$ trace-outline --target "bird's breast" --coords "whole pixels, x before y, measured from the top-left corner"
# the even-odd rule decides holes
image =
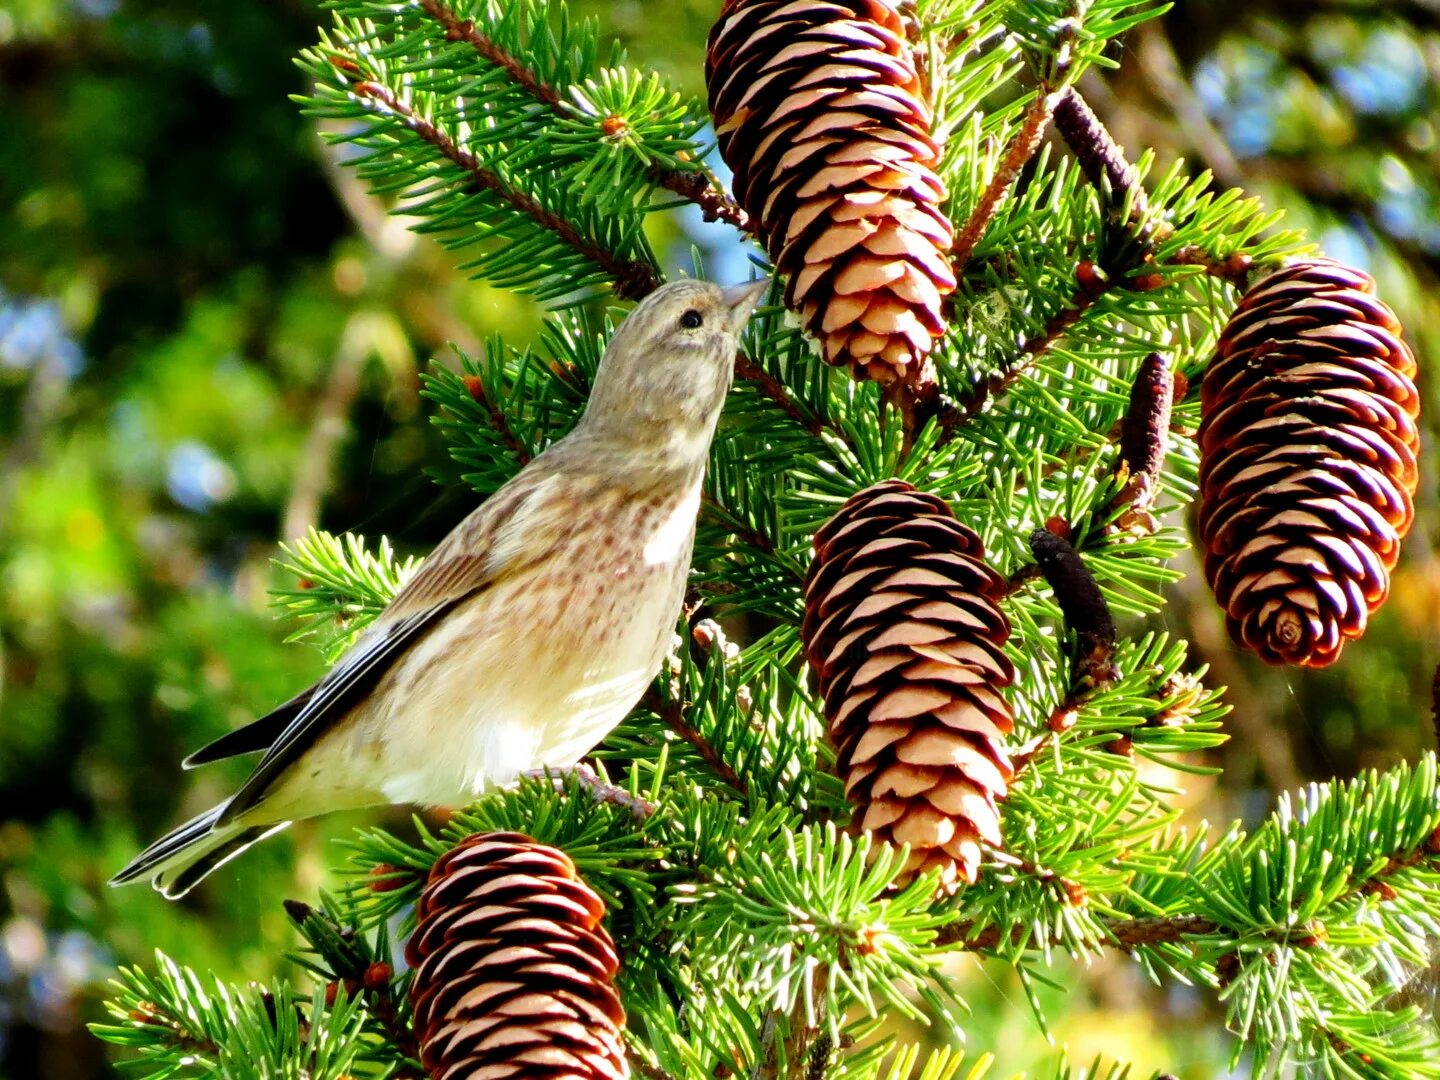
[[[394,801],[462,804],[490,786],[507,784],[525,770],[572,765],[593,748],[632,708],[659,669],[668,650],[683,601],[699,500],[698,484],[690,490],[651,497],[578,507],[573,523],[532,570],[501,581],[462,605],[396,665],[389,717],[370,728],[382,741],[377,766],[390,777],[385,790]]]

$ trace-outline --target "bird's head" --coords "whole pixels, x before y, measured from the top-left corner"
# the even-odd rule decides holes
[[[616,331],[600,362],[583,423],[593,431],[628,441],[662,440],[679,452],[696,443],[702,460],[730,386],[739,336],[767,284],[763,281],[725,288],[699,280],[681,280],[660,287],[638,304]]]

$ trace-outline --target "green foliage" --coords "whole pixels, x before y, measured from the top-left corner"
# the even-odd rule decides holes
[[[888,1020],[933,1021],[946,1036],[966,1027],[961,989],[945,970],[956,951],[979,954],[1015,974],[1042,1027],[1059,962],[1121,949],[1156,983],[1204,988],[1257,1072],[1303,1066],[1337,1077],[1433,1076],[1439,1072],[1435,1028],[1399,995],[1440,930],[1435,759],[1309,788],[1253,830],[1198,831],[1176,805],[1176,778],[1208,774],[1227,708],[1184,642],[1155,628],[1187,542],[1177,527],[1133,528],[1120,521],[1118,428],[1139,361],[1158,349],[1195,385],[1236,294],[1217,264],[1273,265],[1306,245],[1258,202],[1175,165],[1152,183],[1150,155],[1137,162],[1148,193],[1142,229],[1126,228],[1068,158],[1045,149],[985,227],[959,276],[951,329],[934,356],[946,409],[922,418],[820,361],[772,294],[745,334],[739,381],[713,448],[696,543],[694,597],[742,642],[688,618],[669,668],[594,757],[623,781],[613,790],[578,775],[528,779],[455,814],[444,827],[356,832],[344,885],[314,908],[292,904],[315,994],[227,986],[160,958],[156,975],[125,969],[99,1036],[130,1049],[145,1076],[231,1074],[245,1064],[278,1074],[373,1075],[414,1067],[403,972],[371,985],[372,968],[390,963],[433,862],[469,832],[516,829],[564,850],[607,903],[636,1061],[674,1080],[724,1075],[957,1080],[960,1057],[901,1045]],[[643,295],[661,274],[646,231],[670,196],[705,191],[702,107],[603,47],[597,25],[570,21],[562,4],[347,0],[299,65],[315,86],[300,104],[378,197],[467,260],[461,268],[490,283],[564,306],[548,316],[533,348],[495,336],[422,382],[449,459],[432,467],[441,482],[489,495],[576,422],[616,315],[579,304],[609,291],[623,299]],[[979,881],[954,897],[937,897],[933,875],[894,890],[905,856],[844,832],[849,812],[798,647],[803,585],[814,531],[854,492],[895,475],[943,498],[982,535],[991,562],[1008,581],[1017,776],[1004,807],[1004,850],[987,850]],[[1167,10],[1153,2],[931,2],[916,8],[955,222],[973,214],[1034,102],[1111,60],[1114,37]],[[274,605],[334,659],[387,603],[416,565],[355,536],[314,532],[282,548],[281,569],[298,581],[273,593]],[[1110,680],[1074,679],[1075,636],[1033,565],[1026,537],[1058,519],[1123,625]],[[1173,522],[1195,493],[1197,401],[1180,399],[1155,513]],[[1069,1075],[1120,1080],[1125,1069],[1097,1064]],[[1101,288],[1076,279],[1083,265],[1099,268]]]
[[[283,984],[269,989],[239,988],[201,976],[157,951],[155,974],[123,968],[114,984],[117,993],[108,1006],[116,1023],[93,1026],[94,1033],[110,1042],[135,1048],[141,1054],[128,1065],[129,1070],[150,1077],[220,1077],[230,1080],[303,1075],[314,1080],[340,1080],[347,1076],[382,1076],[388,1069],[365,1066],[362,1040],[365,1015],[358,1000],[347,1000],[342,992],[327,1006],[322,988],[306,999]]]
[[[275,561],[280,570],[297,578],[294,587],[271,590],[274,603],[299,625],[287,638],[287,642],[319,637],[328,659],[333,662],[383,609],[418,566],[419,558],[396,559],[387,540],[383,537],[375,554],[366,550],[363,535],[345,534],[342,538],[313,528],[307,537],[279,546],[283,556]]]

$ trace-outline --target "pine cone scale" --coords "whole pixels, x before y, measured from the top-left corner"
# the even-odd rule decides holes
[[[944,331],[943,297],[956,287],[947,257],[953,230],[939,209],[946,192],[935,171],[940,151],[930,132],[932,119],[898,11],[886,3],[850,5],[769,0],[728,0],[712,31],[706,60],[706,79],[720,152],[733,171],[735,195],[750,213],[775,265],[787,276],[783,299],[819,340],[822,358],[883,382],[926,378],[928,355]]]
[[[1419,396],[1413,382],[1415,362],[1391,310],[1375,297],[1369,276],[1326,260],[1307,260],[1282,269],[1249,290],[1230,319],[1202,385],[1200,534],[1205,547],[1205,571],[1236,641],[1269,662],[1321,666],[1334,662],[1346,642],[1358,638],[1389,590],[1389,576],[1412,518],[1417,474]]]
[[[934,867],[948,886],[975,880],[982,841],[1000,843],[997,801],[1004,796],[1013,773],[1002,742],[1013,726],[1009,707],[997,690],[1013,681],[1014,671],[1002,648],[1010,627],[997,604],[1005,582],[984,563],[980,538],[955,520],[946,503],[897,480],[873,486],[846,503],[815,535],[815,556],[807,578],[804,635],[808,659],[816,676],[847,795],[857,807],[854,827],[891,843],[913,845],[902,880]]]
[[[406,957],[415,970],[410,993],[423,1064],[433,1077],[490,1077],[517,1080],[618,1080],[629,1075],[620,1034],[625,1015],[612,981],[620,964],[611,939],[600,924],[605,904],[577,876],[567,856],[514,833],[491,833],[468,837],[435,863],[417,908],[417,928],[407,944]]]

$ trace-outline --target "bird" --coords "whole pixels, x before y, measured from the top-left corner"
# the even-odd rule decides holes
[[[263,751],[256,767],[231,797],[159,838],[113,877],[112,886],[148,879],[161,894],[176,899],[243,850],[298,820],[334,811],[384,805],[461,806],[530,772],[573,767],[633,709],[665,660],[682,609],[708,452],[730,386],[740,335],[765,288],[764,280],[729,288],[689,279],[665,284],[645,297],[620,324],[603,353],[584,412],[572,431],[539,454],[452,530],[323,678],[266,715],[190,754],[184,768]]]

